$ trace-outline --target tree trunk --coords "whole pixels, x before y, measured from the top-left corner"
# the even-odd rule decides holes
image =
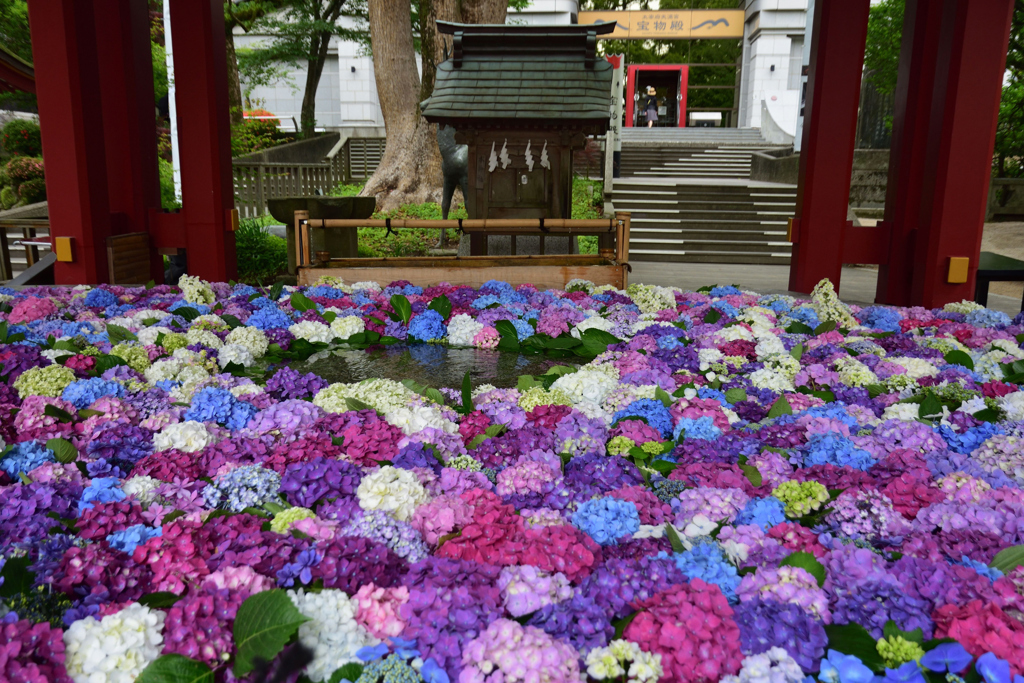
[[[461,5],[461,19],[463,23],[478,24],[504,24],[506,20],[508,0],[462,0]]]
[[[243,107],[237,58],[233,38],[233,34],[229,28],[226,37],[226,45],[227,59],[229,107],[230,122],[232,126],[238,125],[243,122]]]
[[[305,87],[300,113],[300,126],[303,138],[309,138],[315,135],[315,98],[327,56],[331,35],[330,33],[319,33],[311,38],[311,47],[310,54],[315,54],[317,58],[308,60]]]
[[[368,9],[376,86],[386,128],[387,144],[380,164],[363,189],[362,196],[376,196],[378,209],[389,210],[405,203],[439,202],[441,191],[440,156],[436,141],[436,127],[421,118],[417,96],[421,90],[413,41],[409,0],[368,0]]]

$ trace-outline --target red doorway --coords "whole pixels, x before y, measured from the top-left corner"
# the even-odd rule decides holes
[[[664,116],[659,110],[659,127],[686,127],[686,113],[688,78],[688,65],[632,65],[628,67],[627,81],[626,114],[625,127],[639,127],[647,124],[638,121],[637,117],[642,115],[639,105],[639,101],[648,86],[654,86],[660,103],[664,102],[665,112]]]

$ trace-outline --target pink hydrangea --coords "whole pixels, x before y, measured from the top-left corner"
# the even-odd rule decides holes
[[[678,497],[678,505],[673,500],[673,509],[676,513],[675,520],[675,526],[684,527],[692,521],[698,515],[703,515],[713,522],[721,522],[730,523],[734,521],[738,512],[744,508],[751,498],[739,488],[726,488],[722,489],[707,487],[698,487],[691,489],[687,489],[681,492]]]
[[[503,602],[508,612],[514,617],[521,617],[532,613],[548,605],[567,600],[572,597],[573,591],[566,577],[559,573],[549,574],[529,565],[524,566],[506,567],[502,569],[497,584],[502,593]]]
[[[548,493],[553,489],[557,481],[561,479],[561,473],[554,470],[546,464],[535,460],[522,460],[498,473],[496,480],[496,493],[503,496],[518,494]]]
[[[719,401],[714,399],[702,399],[698,398],[688,399],[684,398],[679,400],[670,407],[670,412],[674,423],[678,423],[681,418],[688,418],[696,420],[702,417],[711,417],[715,426],[723,431],[728,431],[730,427],[728,416],[723,412],[723,407]]]
[[[72,404],[59,398],[55,398],[32,395],[28,397],[23,401],[19,411],[14,420],[14,425],[19,441],[30,441],[35,440],[44,442],[52,438],[68,438],[74,433],[74,422],[62,422],[56,417],[45,414],[46,406],[52,406],[77,418],[78,411]]]
[[[964,605],[947,604],[938,608],[932,615],[936,625],[935,638],[949,637],[956,640],[972,655],[978,656],[991,651],[998,657],[1009,661],[1012,675],[1024,675],[1024,624],[1008,615],[996,605],[978,600],[973,600]]]
[[[743,655],[740,648],[740,632],[732,609],[718,587],[693,578],[689,583],[677,584],[636,604],[640,611],[625,630],[624,638],[636,642],[644,651],[660,654],[665,679],[681,683],[715,683],[725,676],[739,672]]]
[[[497,347],[500,337],[498,331],[492,327],[485,327],[473,336],[473,344],[479,348],[484,349],[493,349]]]
[[[47,298],[28,297],[19,301],[12,309],[7,318],[10,323],[25,323],[42,319],[55,314],[57,310],[55,305],[51,299]]]
[[[768,537],[777,540],[785,547],[793,552],[808,552],[820,559],[826,555],[827,551],[818,540],[818,535],[808,528],[797,523],[784,522],[769,529],[767,533]]]
[[[411,520],[412,526],[423,534],[424,539],[428,544],[436,545],[442,537],[471,522],[473,517],[473,508],[457,495],[448,494],[439,496],[416,509]]]
[[[191,590],[168,610],[164,626],[164,654],[179,654],[202,662],[215,669],[229,659],[235,650],[232,628],[237,611],[250,594],[246,588],[230,589],[221,589],[210,583],[204,583],[200,588]]]
[[[812,575],[802,568],[787,566],[776,568],[762,567],[752,574],[744,575],[736,591],[737,595],[743,603],[759,597],[765,600],[795,604],[808,613],[828,624],[832,623],[828,597]]]
[[[409,601],[409,589],[405,586],[387,588],[379,587],[371,582],[362,586],[352,597],[356,604],[356,621],[362,625],[374,636],[381,639],[399,636],[405,628],[407,622],[401,618],[399,613],[401,606]]]
[[[0,622],[0,680],[15,681],[22,683],[72,683],[65,669],[65,648],[61,629],[52,627],[47,622],[35,624],[26,619],[10,623]]]
[[[245,587],[251,595],[274,588],[274,582],[269,578],[255,572],[250,566],[226,566],[210,574],[204,579],[203,584],[209,584],[219,589],[237,590]]]
[[[517,622],[505,619],[498,619],[490,624],[485,631],[465,645],[462,654],[463,668],[458,679],[458,683],[533,683],[541,680],[547,683],[578,683],[584,680],[579,668],[580,654],[570,645],[549,635],[539,628],[521,625]]]
[[[631,502],[637,507],[641,524],[648,525],[661,525],[670,518],[672,513],[671,507],[663,502],[646,487],[637,485],[623,487],[610,492],[608,496]],[[627,422],[637,422],[631,420]]]

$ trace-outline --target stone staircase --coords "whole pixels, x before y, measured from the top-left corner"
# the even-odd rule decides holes
[[[789,265],[792,245],[786,240],[787,224],[795,209],[796,186],[749,181],[751,153],[777,148],[763,140],[758,129],[635,129],[623,129],[620,178],[614,180],[611,200],[616,210],[631,211],[630,259],[636,261]]]

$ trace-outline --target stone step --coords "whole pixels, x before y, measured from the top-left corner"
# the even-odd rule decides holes
[[[634,239],[631,234],[630,245],[630,251],[646,249],[653,249],[702,252],[713,251],[728,252],[767,253],[786,252],[791,249],[792,244],[784,240],[767,241],[749,240],[689,239],[641,238]]]
[[[631,229],[630,238],[632,245],[637,239],[648,240],[676,240],[695,241],[708,240],[761,242],[768,243],[784,241],[787,234],[785,230],[741,230],[737,229],[717,230],[712,226],[706,229],[697,229],[645,228]]]
[[[644,250],[636,251],[630,250],[630,260],[636,262],[649,261],[658,262],[691,263],[749,264],[758,265],[789,265],[791,260],[791,254],[775,253],[771,254],[734,252],[665,252],[654,250]]]

